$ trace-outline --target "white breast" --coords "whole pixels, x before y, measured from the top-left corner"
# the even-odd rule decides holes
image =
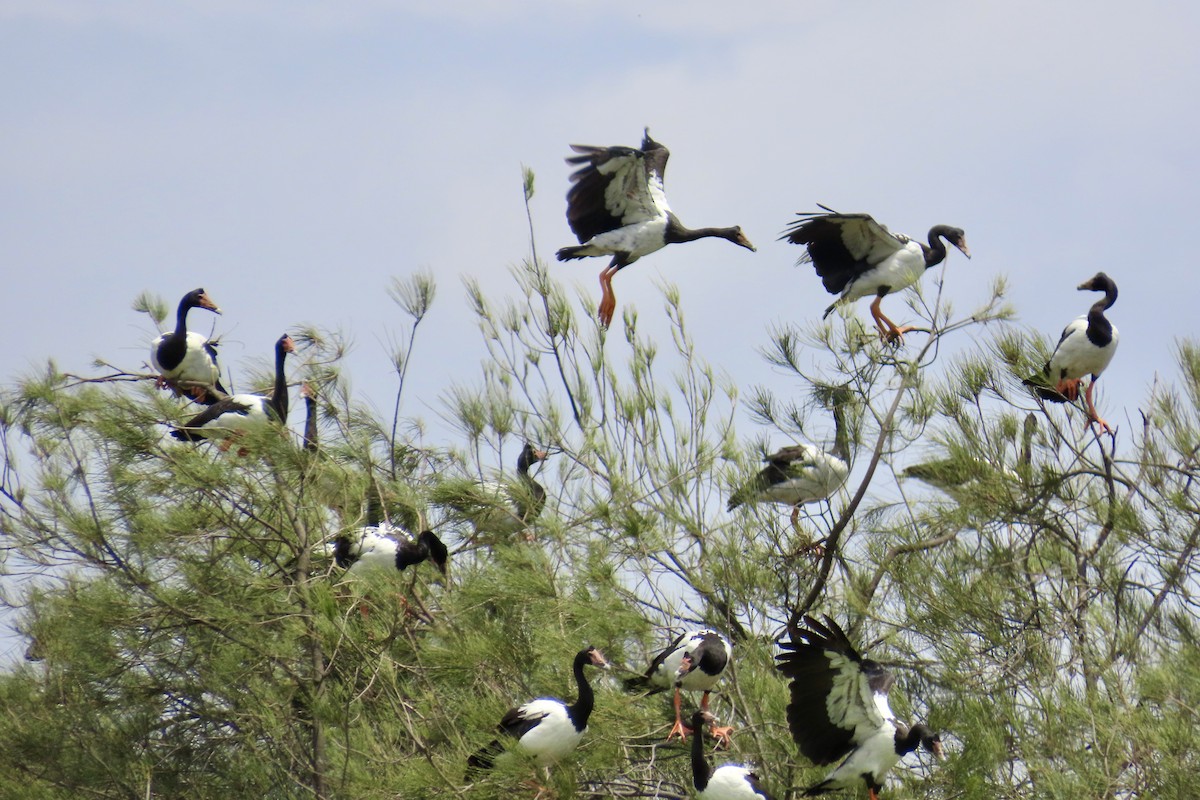
[[[918,243],[909,241],[903,248],[893,253],[881,262],[873,269],[852,282],[843,293],[843,297],[850,300],[877,294],[881,287],[888,287],[890,293],[895,293],[914,284],[926,272],[926,266],[923,251]]]
[[[1063,377],[1074,380],[1089,375],[1100,375],[1111,361],[1119,341],[1119,333],[1114,325],[1112,331],[1112,341],[1108,347],[1100,348],[1093,344],[1086,336],[1087,320],[1086,316],[1081,316],[1069,324],[1064,331],[1065,338],[1061,340],[1050,360],[1050,377],[1055,383]]]
[[[726,764],[716,769],[713,773],[706,788],[696,796],[701,800],[762,800],[762,795],[755,791],[747,781],[746,776],[751,771],[740,765]]]
[[[544,714],[546,715],[536,726],[519,739],[519,746],[533,757],[537,766],[548,766],[558,761],[575,750],[580,742],[584,731],[577,731],[562,702],[552,699],[537,699],[521,707],[522,713],[533,716]]]
[[[151,342],[151,365],[168,380],[179,380],[215,384],[219,376],[214,361],[205,349],[207,338],[201,334],[189,331],[186,335],[186,349],[182,361],[173,369],[165,370],[158,361],[157,355],[158,347],[169,334],[162,334]]]

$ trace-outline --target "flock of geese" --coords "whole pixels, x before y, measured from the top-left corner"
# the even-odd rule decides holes
[[[810,618],[781,643],[776,668],[791,683],[786,722],[801,753],[818,765],[836,764],[826,777],[805,791],[808,796],[864,784],[875,800],[887,773],[904,755],[921,748],[941,757],[940,737],[921,723],[908,726],[894,716],[887,701],[894,678],[877,663],[861,655],[835,620]],[[688,229],[669,208],[662,184],[669,151],[646,131],[640,148],[573,146],[575,170],[567,197],[567,219],[580,244],[558,250],[559,261],[605,255],[611,259],[600,274],[599,323],[609,326],[617,303],[611,282],[618,271],[666,245],[716,237],[755,251],[740,227]],[[898,346],[913,328],[896,324],[881,311],[882,298],[911,286],[948,256],[947,243],[970,258],[964,230],[944,224],[930,228],[926,244],[892,232],[865,213],[840,214],[823,206],[821,212],[799,215],[781,237],[805,249],[800,261],[811,263],[826,290],[838,298],[824,311],[871,296],[870,313],[882,341]],[[170,434],[185,442],[214,441],[225,451],[255,431],[287,421],[288,399],[285,359],[295,346],[286,333],[275,344],[275,385],[269,394],[228,393],[223,387],[214,342],[186,328],[191,308],[222,313],[202,288],[180,299],[175,328],[152,341],[151,362],[161,383],[205,408]],[[674,722],[667,739],[694,734],[691,755],[696,796],[713,800],[759,800],[770,798],[752,771],[741,765],[710,766],[704,750],[704,727],[721,747],[729,744],[732,728],[716,724],[708,699],[733,658],[731,643],[716,630],[685,631],[652,660],[645,674],[626,682],[626,689],[653,692],[673,690]],[[608,666],[600,651],[590,646],[576,653],[572,666],[578,697],[571,705],[555,698],[538,698],[510,710],[497,725],[501,736],[468,759],[468,779],[483,773],[514,748],[543,768],[571,754],[583,737],[595,699],[585,668]],[[829,499],[845,482],[851,470],[844,391],[827,402],[835,423],[835,444],[827,451],[810,444],[789,445],[765,457],[766,467],[730,496],[727,510],[751,503],[778,503],[792,508],[793,524],[802,504]],[[1068,324],[1043,371],[1024,381],[1041,399],[1075,403],[1083,378],[1091,376],[1083,395],[1088,424],[1113,432],[1094,407],[1093,387],[1115,352],[1119,333],[1104,314],[1116,301],[1117,285],[1101,271],[1077,289],[1103,293],[1086,314]],[[444,574],[449,550],[431,530],[414,536],[380,518],[378,502],[368,504],[368,525],[322,546],[338,567],[354,571],[373,565],[400,571],[430,559]],[[546,491],[528,472],[548,454],[526,443],[517,462],[520,494],[503,484],[476,487],[475,492],[445,497],[443,502],[471,521],[477,535],[527,531],[546,503]],[[701,704],[684,725],[683,692],[702,692]],[[308,431],[315,430],[312,397],[305,393],[310,415]]]

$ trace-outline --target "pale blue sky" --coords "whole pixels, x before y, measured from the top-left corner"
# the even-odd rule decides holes
[[[459,444],[436,430],[437,397],[452,382],[473,383],[484,353],[459,280],[473,275],[498,297],[514,289],[507,267],[528,253],[520,167],[537,172],[534,220],[541,255],[575,242],[564,220],[568,143],[637,145],[644,124],[673,151],[666,183],[674,211],[691,226],[741,225],[759,249],[756,255],[718,240],[670,247],[617,276],[618,311],[636,304],[644,333],[666,330],[658,281],[677,283],[702,353],[740,382],[801,393],[756,356],[775,323],[816,319],[830,300],[809,267],[795,268],[797,248],[775,240],[794,213],[825,205],[870,213],[895,230],[921,236],[936,222],[965,228],[974,259],[951,252],[946,295],[964,312],[983,299],[994,276],[1008,275],[1020,324],[1054,335],[1093,300],[1073,287],[1102,268],[1118,282],[1122,295],[1110,315],[1123,334],[1119,353],[1100,384],[1100,411],[1127,430],[1157,371],[1174,380],[1173,340],[1196,333],[1197,269],[1188,256],[1196,212],[1200,7],[1178,2],[761,2],[376,2],[0,0],[0,264],[0,378],[7,382],[55,357],[60,369],[87,373],[93,357],[139,370],[154,330],[129,304],[144,289],[175,303],[184,292],[203,285],[225,312],[216,325],[235,387],[249,364],[265,362],[278,335],[301,321],[345,331],[357,342],[347,367],[361,396],[389,414],[394,386],[385,345],[408,325],[384,291],[391,277],[429,269],[439,280],[439,297],[418,342],[405,410],[434,422],[433,444]],[[551,267],[596,301],[601,258]],[[213,317],[194,311],[192,327],[207,331]],[[738,423],[747,439],[758,433],[744,416]],[[902,300],[886,305],[904,319]]]

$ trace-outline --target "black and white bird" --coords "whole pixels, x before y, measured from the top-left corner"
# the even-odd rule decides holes
[[[579,695],[574,703],[568,704],[556,698],[539,698],[509,710],[500,721],[498,729],[501,734],[516,740],[516,748],[531,758],[536,766],[548,767],[574,751],[582,739],[594,706],[594,693],[585,673],[585,666],[607,667],[607,662],[600,651],[594,647],[587,647],[576,654],[573,663],[573,673]],[[503,740],[497,739],[468,758],[468,778],[480,770],[491,769],[504,748]]]
[[[445,577],[447,569],[448,547],[431,531],[426,529],[414,538],[405,530],[386,521],[379,521],[348,533],[337,536],[331,543],[332,556],[337,566],[355,573],[373,570],[403,572],[407,567],[417,565],[430,559]]]
[[[699,732],[693,737],[691,760],[693,779],[697,800],[772,800],[771,796],[761,786],[757,775],[746,766],[735,764],[724,764],[714,769],[710,766],[705,755],[702,727],[706,724],[714,724],[712,714],[698,709],[691,718],[692,729]]]
[[[215,343],[200,333],[188,331],[186,325],[187,313],[193,308],[207,309],[219,315],[221,311],[201,287],[184,295],[177,308],[176,325],[173,331],[162,333],[151,342],[150,354],[151,364],[160,375],[160,389],[164,383],[174,387],[181,383],[186,385],[176,390],[188,394],[199,403],[210,405],[228,393],[221,384]],[[208,391],[203,387],[214,387],[220,394]]]
[[[460,516],[470,522],[477,535],[507,536],[527,531],[544,509],[548,491],[529,473],[533,465],[547,459],[547,452],[536,448],[528,442],[523,446],[516,463],[517,485],[496,481],[477,482],[448,480],[433,490],[431,498],[434,502],[452,509]]]
[[[640,150],[623,146],[605,147],[570,145],[578,155],[566,159],[569,164],[582,166],[571,175],[572,186],[567,195],[567,221],[581,245],[564,247],[556,252],[559,261],[596,256],[612,256],[610,263],[600,274],[602,296],[598,311],[599,321],[608,328],[617,304],[611,283],[616,272],[667,245],[712,237],[722,238],[753,251],[757,250],[738,227],[689,229],[682,224],[670,209],[664,191],[664,175],[669,155],[668,149],[651,138],[646,127]]]
[[[964,230],[939,224],[929,230],[927,245],[901,234],[893,234],[866,213],[840,214],[820,205],[826,213],[804,213],[780,238],[808,248],[800,262],[811,261],[827,292],[841,295],[823,312],[826,318],[838,305],[868,296],[875,296],[870,308],[873,319],[882,337],[888,341],[902,342],[904,333],[916,329],[910,326],[898,327],[881,312],[880,304],[883,297],[914,285],[928,269],[942,262],[947,253],[943,238],[970,258]]]
[[[921,746],[939,758],[943,757],[940,736],[920,722],[909,727],[897,719],[889,707],[888,694],[895,678],[879,664],[860,655],[835,621],[826,616],[824,624],[806,615],[806,629],[799,629],[792,641],[779,643],[784,652],[777,656],[777,669],[791,681],[787,718],[790,731],[802,754],[820,766],[841,761],[823,780],[805,790],[805,797],[866,783],[871,800],[877,800],[887,773],[904,756]]]
[[[286,355],[295,352],[294,342],[289,335],[285,334],[275,344],[275,380],[273,392],[269,395],[239,393],[227,396],[208,407],[185,424],[171,431],[171,436],[183,441],[200,441],[204,439],[221,439],[220,450],[227,450],[238,437],[266,429],[271,423],[286,423],[289,403],[284,365]]]
[[[1091,378],[1084,395],[1089,424],[1099,424],[1103,430],[1112,433],[1112,428],[1096,412],[1092,396],[1096,380],[1111,362],[1119,341],[1118,331],[1103,313],[1115,303],[1118,293],[1116,283],[1103,272],[1099,272],[1076,288],[1083,290],[1104,292],[1104,297],[1096,301],[1085,316],[1080,316],[1066,326],[1054,351],[1041,373],[1024,380],[1041,398],[1054,402],[1073,402],[1078,399],[1080,383],[1086,375]]]
[[[796,525],[800,507],[804,504],[828,499],[845,484],[850,472],[850,438],[846,415],[848,404],[853,402],[849,390],[840,387],[829,392],[828,403],[834,419],[835,431],[833,445],[827,452],[812,444],[798,444],[784,447],[762,459],[769,465],[755,475],[751,481],[739,488],[731,495],[726,510],[731,511],[743,504],[767,502],[792,506],[792,524]]]
[[[732,645],[726,637],[711,629],[701,629],[682,633],[665,649],[655,656],[644,675],[625,682],[626,688],[632,690],[648,688],[652,693],[674,688],[675,722],[668,735],[668,741],[676,736],[684,740],[691,731],[682,723],[682,690],[702,692],[701,710],[708,712],[710,694],[730,663],[732,656]],[[714,726],[711,734],[724,744],[728,744],[732,728]]]

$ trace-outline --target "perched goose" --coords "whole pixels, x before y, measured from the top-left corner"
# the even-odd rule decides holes
[[[668,741],[677,735],[683,740],[690,731],[682,722],[682,690],[703,692],[700,710],[708,712],[710,694],[732,658],[732,646],[728,639],[712,629],[703,629],[683,633],[653,659],[645,675],[626,681],[626,689],[649,688],[653,693],[674,687],[675,722],[668,736]],[[726,745],[733,728],[713,726],[712,735]]]
[[[942,262],[947,253],[943,237],[970,259],[963,229],[938,224],[929,230],[928,246],[901,234],[893,234],[867,214],[840,214],[820,205],[826,213],[804,213],[780,238],[807,247],[807,252],[799,261],[811,261],[829,293],[840,293],[840,297],[824,311],[825,318],[839,305],[870,295],[875,297],[869,309],[882,338],[895,342],[902,342],[904,333],[915,329],[910,326],[899,328],[881,312],[880,304],[883,297],[915,284],[926,270]]]
[[[401,571],[431,559],[441,573],[445,576],[449,550],[431,530],[423,530],[415,539],[401,528],[384,521],[357,529],[353,534],[344,534],[335,538],[332,544],[332,554],[336,565],[354,572],[375,569]]]
[[[588,665],[606,667],[607,663],[600,651],[593,647],[587,647],[576,654],[573,663],[573,673],[578,689],[578,698],[575,703],[569,705],[556,698],[539,698],[507,711],[498,725],[498,732],[517,739],[517,748],[531,757],[536,765],[542,767],[550,766],[575,750],[582,738],[594,705],[594,694],[583,669]],[[468,778],[477,770],[490,769],[503,749],[502,741],[497,739],[468,758]]]
[[[861,781],[867,786],[871,800],[877,800],[887,772],[905,755],[922,746],[940,759],[942,755],[940,736],[919,722],[910,728],[895,718],[888,704],[888,693],[895,678],[879,664],[860,655],[834,620],[826,616],[824,624],[806,615],[806,629],[798,630],[798,640],[779,643],[785,652],[777,656],[777,669],[791,681],[787,718],[790,731],[802,754],[820,766],[843,759],[826,777],[803,792],[807,796],[853,787]]]
[[[203,288],[198,288],[184,295],[178,306],[175,330],[161,334],[151,342],[151,363],[154,369],[160,373],[160,383],[175,384],[181,382],[213,387],[219,391],[219,395],[208,392],[199,386],[189,386],[186,391],[197,401],[208,406],[227,394],[219,379],[220,375],[215,344],[200,333],[186,331],[186,317],[191,308],[204,308],[220,315],[220,310],[211,300]]]
[[[1115,282],[1103,272],[1099,272],[1094,277],[1078,286],[1079,290],[1104,291],[1104,297],[1096,301],[1085,316],[1080,316],[1066,326],[1054,351],[1042,372],[1025,380],[1041,398],[1054,402],[1074,402],[1078,397],[1082,377],[1090,375],[1091,379],[1085,392],[1085,401],[1089,425],[1098,423],[1106,432],[1113,432],[1108,423],[1098,416],[1092,398],[1095,382],[1111,361],[1119,342],[1119,333],[1103,313],[1116,302],[1118,291]]]
[[[810,444],[788,445],[762,459],[768,463],[750,482],[736,490],[728,501],[727,510],[731,511],[744,503],[770,502],[793,506],[792,523],[796,526],[800,505],[830,498],[846,481],[850,471],[849,431],[846,419],[847,404],[852,402],[849,390],[839,387],[829,391],[827,401],[834,418],[835,430],[834,443],[828,452]]]
[[[477,534],[510,535],[526,531],[543,510],[547,496],[546,489],[529,474],[531,466],[547,458],[547,452],[527,443],[523,447],[516,462],[518,483],[516,487],[500,482],[446,481],[432,492],[431,501],[451,508],[471,523]]]
[[[208,407],[185,424],[171,431],[171,436],[184,441],[198,441],[208,438],[222,439],[221,450],[228,450],[235,437],[266,428],[270,422],[286,423],[289,404],[284,366],[286,355],[295,351],[294,344],[290,336],[285,333],[275,344],[275,385],[271,396],[239,393],[227,396]]]
[[[707,761],[704,750],[702,731],[693,738],[691,762],[693,775],[693,782],[698,800],[772,800],[771,796],[760,785],[757,775],[745,766],[733,764],[724,764],[714,770]],[[705,723],[714,724],[713,716],[707,712],[698,709],[691,718],[692,730],[701,731]]]
[[[611,262],[600,274],[602,296],[598,312],[600,322],[608,328],[617,303],[611,282],[617,272],[642,257],[673,243],[688,242],[707,237],[723,238],[752,251],[756,250],[739,227],[689,229],[683,225],[669,208],[663,188],[664,174],[669,155],[667,148],[651,138],[646,127],[640,150],[624,146],[606,147],[571,145],[577,156],[567,158],[567,163],[583,165],[570,176],[573,184],[567,195],[567,220],[580,245],[560,248],[556,257],[561,261],[596,256],[612,256]]]

